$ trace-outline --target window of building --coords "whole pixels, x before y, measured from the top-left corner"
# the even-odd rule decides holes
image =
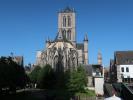
[[[128,78],[124,78],[124,82],[128,82]]]
[[[69,15],[68,17],[68,25],[70,28],[71,24],[71,19]]]
[[[124,67],[123,68],[122,66],[121,71],[124,72]]]
[[[68,30],[67,32],[68,38],[67,36],[68,40],[71,40],[71,30]]]
[[[67,36],[68,41],[69,39],[70,33],[68,31]]]
[[[126,72],[129,72],[129,68],[127,66],[126,68]]]
[[[66,37],[66,30],[62,30],[64,31],[61,33],[63,33],[63,37],[67,38]]]
[[[133,82],[133,78],[131,78],[131,82]]]
[[[63,27],[66,27],[66,18],[67,17],[63,16]]]

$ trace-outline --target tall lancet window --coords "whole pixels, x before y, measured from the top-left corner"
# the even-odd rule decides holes
[[[66,30],[64,30],[62,31],[63,37],[67,38],[66,37]]]
[[[71,25],[71,19],[69,15],[68,17],[68,27],[72,26]]]
[[[71,30],[68,30],[67,32],[67,36],[68,40],[71,40]]]
[[[67,17],[63,16],[63,27],[66,27],[66,18]]]

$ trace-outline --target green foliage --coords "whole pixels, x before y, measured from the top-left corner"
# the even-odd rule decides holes
[[[77,73],[79,73],[81,75],[79,76],[82,80],[82,86],[83,84],[85,88],[86,87],[88,82],[87,74],[85,68],[83,66],[79,66],[77,69]]]
[[[49,91],[48,94],[48,95],[52,95],[50,96],[56,98],[59,100],[69,100],[68,98],[69,98],[77,93],[84,93],[86,92],[85,88],[87,85],[87,77],[86,72],[83,66],[79,66],[77,69],[70,71],[71,70],[57,72],[53,70],[51,66],[47,64],[47,65],[44,66],[40,71],[34,71],[35,73],[39,72],[38,73],[38,75],[36,74],[34,74],[39,77],[35,77],[37,78],[37,81],[39,88],[45,89]],[[66,99],[63,97],[67,97],[65,96],[69,97]]]
[[[0,60],[0,88],[9,87],[11,89],[16,89],[16,87],[24,87],[26,83],[26,78],[27,80],[26,76],[27,77],[24,70],[23,66],[21,66],[14,62],[11,57],[1,57]]]
[[[53,70],[51,66],[47,64],[47,65],[44,66],[41,70],[38,77],[38,81],[37,81],[40,88],[47,89],[51,89],[53,85],[54,79],[54,75]]]
[[[68,87],[68,91],[73,92],[71,93],[81,92],[85,92],[85,88],[87,84],[87,76],[85,70],[82,66],[80,66],[76,69],[78,70],[74,70],[70,72],[70,79],[69,77],[67,85]]]
[[[95,96],[95,91],[90,90],[86,90],[86,92],[82,93],[76,93],[75,96],[86,97],[90,97],[91,95],[91,97],[94,96]]]
[[[30,79],[32,83],[37,83],[38,77],[41,70],[41,67],[40,66],[36,66],[33,70],[29,75]]]
[[[67,78],[64,72],[54,72],[55,80],[54,78],[55,82],[54,80],[55,85],[54,83],[54,89],[61,91],[59,90],[65,90],[66,88],[66,84]]]

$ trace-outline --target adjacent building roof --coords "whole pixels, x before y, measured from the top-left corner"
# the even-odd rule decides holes
[[[115,60],[117,65],[128,65],[126,64],[130,65],[133,64],[133,51],[116,51],[115,54]]]
[[[94,65],[94,64],[90,65],[85,65],[85,70],[86,68],[87,74],[88,76],[92,76],[94,71],[95,73],[97,70],[101,72],[102,72],[102,68],[103,68],[101,65],[97,64]]]
[[[23,56],[14,56],[13,58],[13,62],[14,61],[18,64],[22,66],[23,66]]]
[[[110,59],[110,65],[113,65],[114,64],[114,60],[112,59]]]
[[[85,68],[88,76],[92,76],[92,69],[93,71],[92,65],[85,65]]]

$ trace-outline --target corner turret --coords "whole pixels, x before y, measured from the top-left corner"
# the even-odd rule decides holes
[[[50,44],[50,41],[49,36],[46,41],[46,47],[47,49]]]
[[[84,39],[84,64],[88,65],[88,37],[86,32]]]

